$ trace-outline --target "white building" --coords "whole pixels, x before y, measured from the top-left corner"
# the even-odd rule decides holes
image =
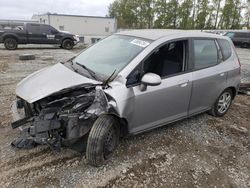
[[[117,22],[115,18],[104,17],[92,16],[70,15],[60,14],[55,14],[48,13],[44,14],[36,14],[32,16],[32,20],[37,21],[41,23],[48,24],[59,30],[66,31],[68,31],[73,34],[79,35],[81,38],[84,37],[84,43],[88,43],[87,44],[91,43],[96,40],[103,38],[112,34],[116,32],[117,28]]]

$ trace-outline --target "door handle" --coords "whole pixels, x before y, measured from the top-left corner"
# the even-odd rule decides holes
[[[223,73],[220,73],[219,76],[223,77],[225,75],[224,71]]]
[[[28,32],[28,34],[32,34],[32,32]]]
[[[183,80],[179,82],[179,86],[182,87],[186,87],[188,85],[189,81],[188,81]]]
[[[183,80],[179,82],[179,86],[182,87],[186,87],[188,85],[189,81],[190,80]]]
[[[188,84],[188,82],[180,84],[180,87],[186,87]]]

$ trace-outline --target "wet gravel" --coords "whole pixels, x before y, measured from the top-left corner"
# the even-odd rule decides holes
[[[47,48],[40,46],[25,46],[15,51],[7,51],[0,46],[0,125],[0,187],[241,187],[239,188],[250,187],[250,96],[238,95],[228,113],[222,118],[215,118],[205,113],[161,128],[132,137],[121,140],[118,150],[107,164],[99,168],[92,167],[86,163],[85,155],[65,148],[60,152],[51,151],[47,146],[40,146],[30,150],[17,150],[10,146],[11,141],[18,136],[18,130],[12,130],[10,126],[11,119],[9,109],[10,104],[14,97],[16,83],[29,74],[46,66],[65,60],[78,53],[81,49],[76,49],[69,51],[53,47]],[[237,49],[242,64],[243,82],[250,82],[250,49]],[[18,55],[23,53],[35,54],[37,59],[30,61],[18,61]]]

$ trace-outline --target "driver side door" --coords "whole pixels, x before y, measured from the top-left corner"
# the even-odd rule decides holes
[[[127,87],[132,87],[134,98],[132,103],[133,115],[131,119],[130,126],[129,128],[131,133],[137,133],[154,128],[187,116],[192,86],[192,73],[187,71],[189,40],[183,40],[181,41],[173,41],[161,46],[153,51],[151,55],[142,62],[142,70],[138,72],[138,67],[133,71],[136,73],[141,72],[142,75],[137,77],[139,77],[137,84],[136,81],[136,77],[133,76],[133,72],[128,78]],[[161,76],[161,84],[157,86],[147,86],[147,90],[143,91],[141,89],[140,81],[141,76],[148,72],[152,72]],[[145,70],[149,67],[155,67],[151,64],[155,64],[156,69]],[[152,58],[156,53],[160,53],[157,58]],[[180,64],[181,68],[177,68],[177,64]],[[175,59],[176,56],[182,56],[178,59]],[[166,49],[161,52],[159,52],[162,48]],[[177,48],[176,42],[179,44]],[[164,64],[158,66],[159,63]]]

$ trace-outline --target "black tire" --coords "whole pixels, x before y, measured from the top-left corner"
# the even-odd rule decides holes
[[[225,115],[229,109],[232,103],[233,97],[233,93],[231,89],[227,89],[223,91],[216,101],[212,108],[208,113],[213,116],[217,117],[221,117]],[[223,96],[226,96],[224,95],[229,96],[230,96],[230,101],[228,101],[228,104],[224,106],[225,108],[224,110],[220,109],[223,108],[221,103]],[[226,101],[225,102],[226,104]],[[220,107],[221,105],[221,108]]]
[[[250,44],[249,46],[249,43],[242,43],[241,46],[241,48],[249,48]]]
[[[95,121],[91,129],[88,139],[87,143],[86,156],[88,163],[94,166],[100,166],[104,164],[112,155],[118,144],[119,140],[119,127],[118,122],[113,116],[109,115],[102,115]]]
[[[11,50],[16,50],[18,45],[18,43],[16,39],[14,38],[6,38],[4,41],[4,45],[6,49]]]
[[[35,55],[31,54],[21,54],[23,55],[19,55],[19,59],[22,60],[34,60],[35,59]]]
[[[74,42],[70,39],[65,39],[64,41],[63,39],[62,46],[61,44],[62,48],[69,50],[71,50],[73,48],[74,44]]]

